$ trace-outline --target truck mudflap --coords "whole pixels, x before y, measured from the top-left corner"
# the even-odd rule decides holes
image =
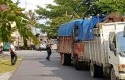
[[[91,62],[90,65],[90,71],[91,77],[96,78],[102,78],[103,76],[103,67],[97,65]]]

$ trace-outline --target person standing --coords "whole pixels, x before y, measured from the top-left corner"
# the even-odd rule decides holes
[[[15,65],[15,64],[17,60],[17,54],[15,48],[14,43],[13,41],[10,45],[10,49],[11,59],[11,65]]]
[[[47,51],[47,55],[46,60],[50,60],[50,57],[52,53],[51,48],[51,44],[49,39],[47,39],[46,49]]]

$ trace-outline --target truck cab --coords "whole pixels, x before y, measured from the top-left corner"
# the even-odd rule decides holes
[[[125,45],[124,40],[125,42],[125,36],[123,34],[123,27],[122,29],[121,27],[122,31],[117,31],[120,29],[117,29],[116,33],[110,33],[110,37],[109,41],[110,39],[109,45],[110,51],[111,51],[109,55],[109,61],[112,65],[113,63],[113,68],[111,69],[111,78],[115,78],[113,77],[112,76],[115,76],[119,78],[117,79],[125,79]],[[112,75],[115,73],[117,75]]]

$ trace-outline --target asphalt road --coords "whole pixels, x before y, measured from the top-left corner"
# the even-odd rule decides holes
[[[46,51],[40,51],[42,52],[38,51],[17,51],[18,55],[22,55],[25,56],[25,57],[20,65],[13,75],[10,79],[11,80],[106,80],[108,79],[96,78],[91,78],[90,76],[90,72],[88,71],[82,71],[74,70],[76,69],[72,66],[62,66],[59,61],[59,57],[60,58],[58,53],[53,52],[52,56],[51,57],[51,61],[46,61],[45,56],[46,58]]]

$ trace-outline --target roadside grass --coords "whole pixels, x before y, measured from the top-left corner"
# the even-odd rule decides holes
[[[11,65],[11,62],[10,57],[7,57],[5,60],[4,58],[0,64],[0,74],[8,72],[14,72],[21,62],[23,58],[23,56],[18,56],[18,59],[15,65]],[[1,58],[0,57],[0,59],[1,59]]]

